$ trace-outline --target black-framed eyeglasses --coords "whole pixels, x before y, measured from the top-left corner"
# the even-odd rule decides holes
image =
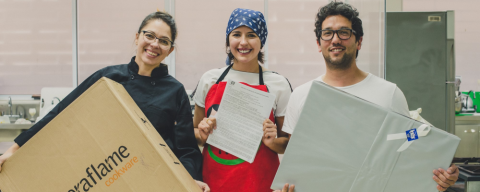
[[[352,33],[355,34],[357,33],[352,29],[346,29],[332,30],[329,29],[325,30],[320,30],[320,38],[325,41],[332,40],[335,34],[336,33],[339,39],[343,40],[347,40],[351,37]]]
[[[142,31],[144,34],[145,40],[150,43],[154,43],[157,38],[159,43],[162,47],[169,48],[173,45],[173,43],[170,39],[166,38],[160,38],[156,37],[154,33],[149,31]]]

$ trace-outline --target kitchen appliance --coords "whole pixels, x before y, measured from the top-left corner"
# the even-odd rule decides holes
[[[476,99],[475,94],[475,92],[471,90],[472,91],[467,92],[463,92],[459,95],[461,104],[462,105],[461,112],[462,113],[474,113],[478,110],[477,109],[478,106],[474,104],[473,99]]]
[[[64,98],[75,88],[67,87],[45,87],[41,89],[41,94],[39,115],[36,119],[33,115],[31,119],[35,119],[35,123],[39,121],[46,115]]]
[[[462,164],[457,165],[459,168],[460,169],[468,173],[475,175],[480,175],[480,158],[474,157],[470,157],[472,158],[454,158],[452,162],[455,163],[464,163]],[[473,164],[468,164],[470,163],[475,163]]]
[[[466,192],[476,192],[480,191],[480,158],[478,157],[473,157],[469,158],[454,158],[452,162],[453,163],[457,164],[457,165],[459,169],[459,178],[456,184],[448,189],[451,191],[455,191],[455,192],[459,191]],[[463,186],[461,186],[461,183],[463,183]],[[458,163],[462,163],[463,164],[458,164]]]
[[[458,95],[455,98],[455,113],[458,114],[462,111],[462,107],[463,107],[461,98],[459,94],[455,94]]]
[[[387,12],[386,25],[386,45],[385,76],[386,80],[397,84],[404,94],[407,100],[409,109],[423,108],[422,117],[436,127],[451,133],[455,133],[455,69],[454,28],[454,11],[444,11],[442,12]]]
[[[460,169],[464,171],[473,175],[480,175],[480,165],[463,165],[459,166],[459,170]]]

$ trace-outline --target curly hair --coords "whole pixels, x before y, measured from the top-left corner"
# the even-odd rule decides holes
[[[325,19],[329,16],[334,15],[339,15],[343,16],[349,20],[352,24],[352,29],[357,33],[355,33],[356,42],[358,42],[360,38],[364,35],[363,31],[362,22],[359,17],[359,12],[354,8],[350,5],[342,2],[331,2],[325,6],[320,8],[316,16],[315,23],[315,29],[314,31],[317,37],[317,41],[320,45],[320,33],[322,29],[322,24]],[[355,56],[358,57],[358,49]]]

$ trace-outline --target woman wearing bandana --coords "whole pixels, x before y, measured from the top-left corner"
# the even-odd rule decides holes
[[[213,69],[206,72],[200,80],[193,99],[196,103],[194,117],[195,136],[199,145],[204,146],[203,153],[203,179],[210,187],[213,192],[220,191],[240,191],[271,192],[270,186],[273,180],[279,164],[278,154],[284,152],[289,139],[287,134],[281,131],[283,123],[286,106],[292,90],[288,81],[285,77],[261,67],[258,63],[263,63],[263,54],[261,50],[265,44],[268,32],[263,13],[247,9],[235,9],[232,13],[226,30],[227,66],[219,69]],[[226,84],[226,78],[246,84],[257,89],[275,94],[276,98],[270,117],[264,121],[263,126],[264,135],[253,163],[246,162],[211,145],[205,144],[208,136],[216,126],[214,115],[218,109]]]

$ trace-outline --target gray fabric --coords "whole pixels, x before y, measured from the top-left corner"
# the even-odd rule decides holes
[[[387,135],[401,133],[413,128],[418,128],[422,123],[409,118],[344,92],[320,82],[314,81],[308,95],[304,106],[272,186],[273,189],[280,189],[285,183],[296,184],[295,192],[302,192],[332,191],[339,192],[398,192],[406,190],[412,192],[437,192],[436,183],[432,178],[434,169],[441,167],[447,170],[454,155],[460,139],[455,136],[434,127],[426,137],[421,137],[402,153],[396,151],[407,139],[387,141]]]

